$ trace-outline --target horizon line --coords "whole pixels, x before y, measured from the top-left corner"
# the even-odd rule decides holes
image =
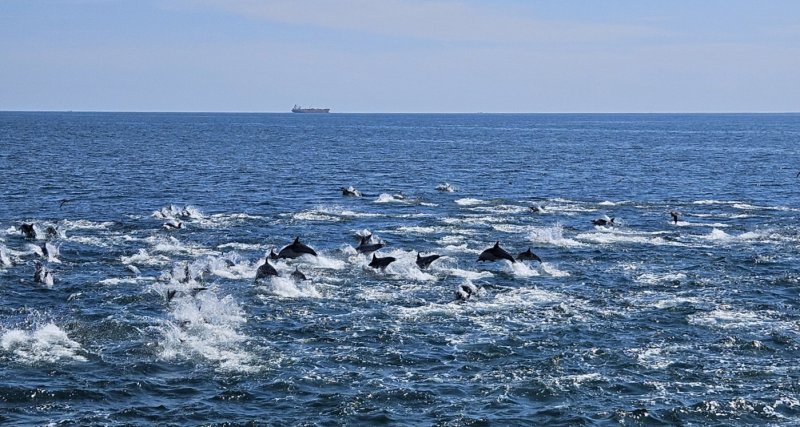
[[[387,114],[410,115],[414,114],[447,115],[476,115],[480,114],[489,115],[566,115],[573,114],[577,115],[586,114],[608,115],[619,114],[635,114],[648,115],[652,114],[675,115],[689,114],[698,115],[706,114],[710,115],[763,114],[800,114],[800,110],[796,111],[651,111],[647,112],[637,111],[574,111],[514,112],[492,111],[479,111],[425,112],[403,111],[393,112],[375,111],[371,112],[363,111],[332,111],[328,113],[294,113],[290,111],[222,111],[198,110],[55,110],[0,110],[0,113],[104,113],[113,114],[117,113],[132,114],[281,114],[323,116],[341,114]]]

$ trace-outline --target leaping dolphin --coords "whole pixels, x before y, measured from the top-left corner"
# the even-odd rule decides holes
[[[342,193],[343,196],[357,197],[361,197],[362,196],[361,192],[356,189],[352,186],[348,186],[350,187],[341,187],[340,189]]]
[[[269,256],[266,256],[264,262],[258,269],[256,273],[255,281],[267,278],[271,276],[279,276],[278,272],[273,266],[269,264]]]
[[[534,253],[532,252],[530,248],[528,248],[527,251],[521,253],[517,256],[517,260],[521,261],[526,260],[542,262],[541,258]]]
[[[294,281],[299,283],[299,282],[308,280],[306,276],[299,270],[299,267],[296,267],[296,269],[290,276]]]
[[[671,211],[670,214],[674,222],[674,224],[676,224],[678,223],[678,219],[679,213],[675,211]]]
[[[29,223],[22,223],[19,228],[20,230],[26,238],[31,239],[36,239],[37,235],[34,225],[35,224]]]
[[[274,248],[271,248],[270,250],[270,254],[268,255],[269,259],[273,260],[277,260],[279,259],[279,255],[278,254],[274,252]]]
[[[162,227],[167,230],[183,229],[183,223],[180,221],[173,219],[169,219],[168,221],[164,223]]]
[[[306,254],[317,256],[317,253],[310,247],[304,244],[299,241],[299,237],[296,237],[292,244],[286,246],[279,251],[278,256],[280,258],[285,258],[294,259]]]
[[[35,264],[34,281],[36,283],[42,283],[48,286],[53,286],[53,276],[50,270],[42,265],[38,260]]]
[[[498,240],[495,245],[491,248],[485,250],[479,255],[478,261],[485,261],[492,262],[504,259],[514,263],[516,262],[514,258],[506,251],[500,247]]]
[[[384,247],[386,242],[380,241],[374,243],[370,243],[373,235],[371,233],[361,238],[359,246],[356,249],[358,253],[362,253],[368,255]]]
[[[598,218],[600,219],[596,219],[592,220],[592,224],[596,226],[612,226],[616,225],[614,221],[615,218],[606,219],[604,218]]]
[[[374,253],[372,260],[369,264],[370,267],[383,270],[390,264],[396,260],[396,258],[390,256],[384,257],[377,257]]]
[[[436,254],[429,255],[424,257],[418,252],[416,260],[416,263],[420,269],[425,269],[433,262],[441,257],[440,255]]]
[[[470,284],[461,284],[455,292],[455,298],[460,301],[467,301],[473,294],[477,293],[477,289],[474,285]]]

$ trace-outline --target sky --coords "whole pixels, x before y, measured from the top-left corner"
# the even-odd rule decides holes
[[[0,0],[0,110],[286,112],[294,105],[331,108],[335,112],[800,112],[800,0],[223,0]]]

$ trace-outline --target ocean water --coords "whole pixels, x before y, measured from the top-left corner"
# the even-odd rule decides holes
[[[800,420],[800,272],[800,115],[389,115],[34,113],[0,112],[0,425],[659,425],[799,424]],[[273,263],[281,276],[253,281],[265,255],[290,243],[297,236],[319,253]],[[530,247],[543,261],[477,263],[479,254],[497,242],[514,256]],[[377,254],[398,259],[383,271],[368,267],[370,259],[356,251],[361,234],[387,243]],[[417,253],[443,255],[425,271],[414,264]],[[35,263],[51,272],[52,283],[34,282]],[[29,239],[19,230],[23,223],[33,223],[38,236]],[[363,197],[343,197],[339,188],[353,185]],[[289,276],[298,267],[310,280],[295,283]],[[597,218],[614,218],[615,227],[592,225]],[[465,302],[454,297],[464,287],[474,291]],[[455,192],[436,191],[446,181]]]

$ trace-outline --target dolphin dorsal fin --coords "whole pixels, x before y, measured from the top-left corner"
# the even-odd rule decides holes
[[[294,241],[295,244],[299,243],[299,236],[297,236]]]
[[[417,254],[417,259],[420,259],[421,257],[421,255],[419,251]]]
[[[376,259],[376,255],[377,254],[373,253],[373,258],[371,259],[375,260]]]
[[[498,240],[494,246],[495,248],[499,248],[499,242]]]

